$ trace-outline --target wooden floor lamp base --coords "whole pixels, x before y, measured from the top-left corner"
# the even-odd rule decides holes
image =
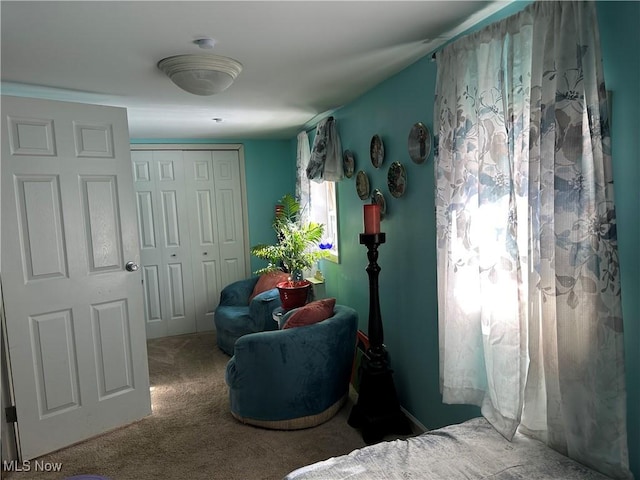
[[[372,366],[366,355],[363,360],[359,394],[357,404],[353,407],[348,420],[348,425],[360,430],[365,443],[370,444],[379,442],[387,435],[393,434],[408,435],[412,433],[411,423],[401,410],[392,377],[392,371],[385,365]]]

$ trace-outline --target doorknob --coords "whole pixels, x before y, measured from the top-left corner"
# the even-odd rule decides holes
[[[137,266],[139,265],[132,261],[130,261],[126,263],[125,267],[127,271],[132,272],[137,271],[139,267]]]

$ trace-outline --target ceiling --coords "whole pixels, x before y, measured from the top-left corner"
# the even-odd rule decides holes
[[[336,108],[350,102],[374,86],[434,50],[455,35],[507,5],[507,1],[141,1],[1,1],[1,66],[2,94],[28,96],[127,107],[131,138],[215,139],[252,138],[290,138]],[[164,57],[187,53],[210,53],[232,57],[243,64],[244,69],[230,89],[214,96],[196,96],[180,90],[155,65]],[[193,41],[204,36],[216,40],[214,50],[201,50]]]

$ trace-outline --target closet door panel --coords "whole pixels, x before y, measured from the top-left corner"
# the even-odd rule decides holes
[[[195,309],[193,298],[193,282],[191,258],[187,196],[184,179],[184,163],[182,151],[152,151],[154,169],[152,173],[156,179],[156,187],[160,202],[160,208],[156,209],[156,220],[162,232],[161,264],[160,273],[162,278],[164,309],[163,320],[166,324],[166,335],[176,335],[196,332]]]
[[[216,207],[219,242],[221,269],[221,284],[226,285],[246,276],[245,234],[243,226],[243,212],[245,208],[242,202],[240,172],[240,162],[238,152],[229,150],[212,152],[213,160]]]
[[[134,180],[137,198],[137,208],[141,250],[141,267],[143,271],[143,284],[147,338],[155,338],[164,336],[191,333],[196,331],[195,307],[193,297],[193,285],[187,197],[184,179],[184,167],[181,151],[132,151]]]
[[[167,327],[164,316],[166,308],[162,301],[164,289],[164,278],[160,273],[162,269],[162,246],[161,242],[162,232],[157,221],[158,212],[157,211],[160,206],[155,177],[156,168],[153,157],[153,151],[131,151],[133,170],[134,187],[136,195],[136,203],[141,259],[142,279],[143,285],[145,324],[147,338],[167,336]]]
[[[214,329],[213,313],[218,303],[220,292],[220,266],[218,224],[212,155],[211,151],[184,151],[184,159],[190,219],[190,236],[194,275],[194,290],[197,331],[205,331]]]

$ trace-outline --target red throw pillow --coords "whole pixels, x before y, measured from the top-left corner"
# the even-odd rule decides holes
[[[287,320],[283,328],[284,329],[309,325],[320,322],[332,316],[333,316],[334,307],[336,302],[336,298],[328,298],[312,302],[296,310]]]
[[[249,298],[249,303],[257,295],[264,292],[275,288],[277,284],[288,279],[289,275],[281,271],[276,271],[272,272],[266,273],[260,276],[256,284],[252,293]]]

